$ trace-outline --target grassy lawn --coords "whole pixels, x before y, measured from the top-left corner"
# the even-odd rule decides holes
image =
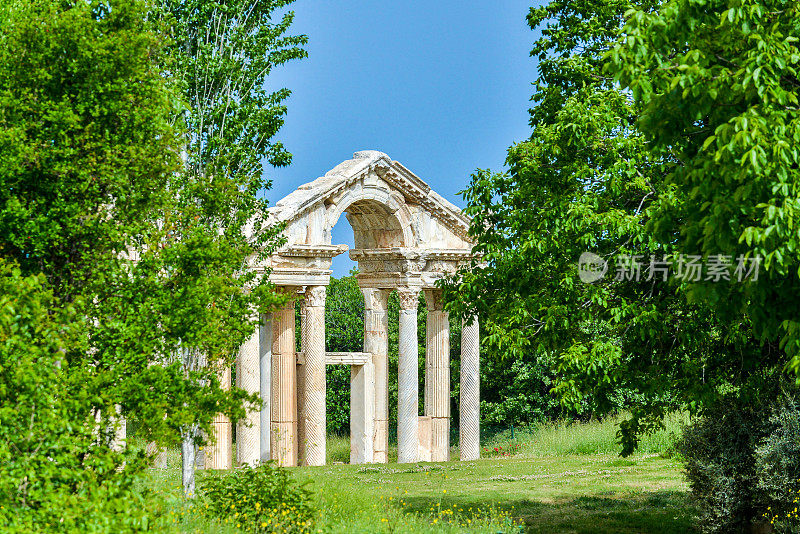
[[[643,444],[642,453],[626,459],[618,458],[613,440],[613,424],[608,423],[587,425],[552,425],[527,432],[516,432],[514,443],[503,434],[486,444],[487,453],[514,448],[516,455],[484,458],[476,461],[421,464],[349,465],[338,464],[314,468],[293,468],[296,479],[307,481],[315,493],[320,511],[319,526],[323,532],[487,532],[608,533],[693,533],[693,511],[678,462],[662,457],[650,450],[668,446],[668,432],[648,438]],[[179,499],[179,475],[176,456],[169,469],[152,471],[152,484],[170,496],[169,525],[176,532],[239,532],[230,526],[206,524]],[[347,441],[343,438],[332,438],[329,447],[329,460],[334,461],[342,457]]]
[[[318,495],[324,523],[334,532],[391,532],[392,521],[398,532],[498,531],[493,528],[467,528],[473,524],[467,522],[473,512],[495,509],[503,510],[532,532],[572,532],[599,533],[644,532],[677,533],[691,530],[691,514],[679,466],[673,461],[653,456],[622,460],[613,455],[583,455],[562,457],[482,459],[478,461],[435,464],[371,466],[330,466],[323,468],[298,468],[297,476],[311,481]],[[436,519],[450,523],[459,528],[439,527],[430,524]],[[491,518],[501,515],[496,511],[483,515]],[[452,515],[442,510],[456,510]]]

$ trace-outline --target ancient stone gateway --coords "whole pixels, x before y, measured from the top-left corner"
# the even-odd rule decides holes
[[[357,153],[315,181],[302,186],[270,209],[270,221],[285,223],[286,244],[257,270],[271,269],[270,279],[283,291],[301,294],[301,351],[295,350],[295,312],[293,304],[262,318],[261,325],[239,352],[236,377],[238,385],[252,392],[260,392],[264,405],[260,413],[249,414],[248,423],[237,426],[237,460],[244,464],[272,458],[284,465],[324,465],[326,457],[325,365],[342,364],[351,366],[351,463],[387,463],[388,437],[388,342],[387,303],[390,292],[396,289],[400,299],[398,385],[398,461],[404,462],[449,460],[450,416],[449,320],[434,282],[472,257],[467,217],[401,164],[376,150]],[[355,249],[348,254],[359,264],[358,283],[365,297],[364,351],[357,353],[326,353],[324,310],[332,258],[346,251],[348,246],[333,244],[331,230],[344,213],[354,230]],[[479,379],[478,324],[476,318],[464,325],[462,336],[460,403],[460,454],[462,461],[479,458]],[[421,291],[427,304],[424,404],[424,417],[418,417],[418,360],[417,303]],[[216,424],[217,443],[209,455],[208,467],[228,468],[232,462],[230,422],[220,417]]]

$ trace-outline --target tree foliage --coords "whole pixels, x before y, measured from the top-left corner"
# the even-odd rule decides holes
[[[565,407],[577,413],[587,408],[598,416],[623,406],[632,413],[619,429],[624,453],[632,453],[638,435],[658,427],[664,413],[676,409],[698,410],[715,401],[721,389],[743,385],[766,364],[776,361],[774,346],[759,347],[750,334],[750,319],[740,314],[723,323],[704,300],[687,301],[673,280],[665,280],[650,266],[685,251],[676,246],[680,229],[667,225],[659,226],[655,206],[676,193],[667,177],[677,161],[670,152],[654,151],[639,124],[647,103],[633,98],[608,71],[612,62],[608,54],[624,36],[625,13],[634,8],[645,14],[656,10],[660,2],[603,0],[568,2],[559,0],[531,10],[527,20],[532,28],[543,27],[532,53],[540,59],[531,115],[532,137],[509,148],[507,173],[477,172],[464,193],[473,222],[470,231],[482,256],[446,285],[452,311],[462,314],[476,313],[483,318],[486,347],[514,360],[551,361],[556,376],[553,389]],[[578,261],[584,251],[598,255],[609,268],[604,278],[592,284],[579,281]],[[629,268],[630,257],[643,262],[638,278]]]
[[[103,2],[54,3],[35,0],[15,0],[0,7],[0,280],[2,285],[0,375],[0,410],[2,414],[2,523],[4,531],[90,531],[102,524],[119,531],[146,530],[148,521],[144,510],[129,511],[138,494],[133,489],[134,475],[144,467],[143,458],[134,453],[120,454],[110,448],[118,422],[116,405],[139,409],[155,398],[162,405],[186,399],[169,367],[150,368],[148,358],[162,343],[142,315],[150,310],[139,308],[128,253],[140,235],[150,235],[157,209],[170,198],[164,186],[178,167],[176,133],[169,121],[171,110],[168,83],[159,70],[164,48],[155,28],[148,21],[143,3],[121,0],[112,9]]]
[[[209,431],[214,413],[223,412],[235,420],[243,416],[246,404],[259,400],[236,388],[225,392],[217,374],[231,363],[241,343],[255,327],[255,316],[278,302],[269,285],[246,270],[248,263],[278,246],[278,228],[268,228],[262,217],[263,160],[276,165],[289,163],[289,153],[271,139],[283,121],[285,91],[266,93],[262,85],[271,67],[303,55],[304,37],[281,38],[292,18],[269,24],[269,14],[286,3],[259,2],[171,4],[175,12],[137,0],[61,2],[13,0],[0,7],[0,253],[15,278],[40,280],[52,320],[61,322],[60,306],[73,310],[64,325],[63,345],[55,349],[40,330],[24,342],[40,343],[52,353],[39,385],[54,379],[53,392],[38,391],[42,409],[61,414],[73,430],[62,434],[76,458],[56,454],[47,457],[64,475],[43,468],[40,481],[55,497],[68,489],[78,496],[71,504],[81,507],[111,479],[119,499],[131,498],[131,479],[145,465],[134,450],[119,455],[109,448],[120,416],[135,421],[140,436],[166,446],[186,437],[199,442]],[[13,511],[25,514],[43,510],[22,497],[12,501]],[[50,418],[32,418],[32,433],[52,431]],[[7,389],[0,400],[7,416],[16,401]],[[3,354],[3,381],[16,373]],[[9,429],[26,421],[2,421]]]
[[[144,466],[144,457],[128,455],[123,466],[123,455],[107,446],[114,435],[114,427],[101,424],[87,412],[91,402],[80,385],[95,378],[91,369],[70,364],[65,358],[65,347],[74,350],[86,347],[84,334],[85,324],[73,305],[57,302],[43,275],[23,275],[20,269],[0,259],[0,422],[0,527],[5,532],[96,531],[97,525],[106,525],[118,531],[145,531],[149,525],[146,511],[130,505],[141,497],[134,489],[132,475]]]
[[[797,198],[800,193],[800,114],[798,110],[800,50],[797,44],[800,33],[800,14],[796,3],[788,0],[763,0],[747,2],[709,1],[671,1],[655,12],[633,11],[625,28],[625,37],[609,54],[616,79],[630,89],[641,109],[637,127],[646,137],[650,152],[670,160],[665,179],[671,193],[660,197],[652,210],[652,229],[659,241],[675,240],[677,251],[709,257],[717,255],[763,259],[763,269],[757,280],[747,284],[714,284],[702,279],[682,287],[690,302],[705,302],[728,321],[739,322],[743,316],[752,324],[756,337],[764,343],[779,343],[790,358],[788,368],[800,372],[800,310],[797,297],[800,290],[800,265],[797,227],[799,215]]]

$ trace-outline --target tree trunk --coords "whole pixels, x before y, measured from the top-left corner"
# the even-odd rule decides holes
[[[196,452],[195,439],[197,431],[196,427],[192,426],[188,431],[182,433],[182,484],[185,496],[188,498],[193,498],[195,494],[195,456]]]

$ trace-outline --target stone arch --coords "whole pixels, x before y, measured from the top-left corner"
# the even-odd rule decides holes
[[[303,185],[269,210],[269,222],[285,224],[286,245],[250,268],[269,274],[270,280],[284,291],[302,297],[301,328],[302,349],[295,350],[294,306],[287,306],[263,318],[263,324],[239,357],[249,373],[258,360],[263,406],[259,428],[243,426],[237,433],[260,432],[259,448],[240,449],[240,461],[250,463],[271,458],[284,465],[325,464],[325,364],[351,364],[351,396],[356,390],[359,407],[351,412],[351,426],[355,416],[358,424],[351,427],[351,462],[386,462],[388,430],[388,346],[387,313],[389,292],[397,289],[400,298],[398,386],[398,453],[400,463],[421,460],[443,461],[449,458],[450,392],[449,357],[449,322],[436,281],[473,259],[468,218],[404,166],[378,151],[361,151],[312,182]],[[347,251],[347,246],[332,243],[332,229],[345,213],[353,229],[356,247],[349,256],[359,263],[358,283],[365,298],[364,352],[327,354],[325,344],[325,304],[332,258]],[[475,459],[478,455],[478,322],[470,321],[462,330],[460,459]],[[418,416],[418,382],[417,303],[421,291],[427,300],[425,416]]]
[[[326,242],[331,243],[331,231],[344,212],[355,233],[354,240],[356,249],[394,248],[415,246],[415,240],[410,211],[401,195],[395,194],[387,187],[364,187],[359,190],[348,190],[335,204],[331,204],[326,217]]]

